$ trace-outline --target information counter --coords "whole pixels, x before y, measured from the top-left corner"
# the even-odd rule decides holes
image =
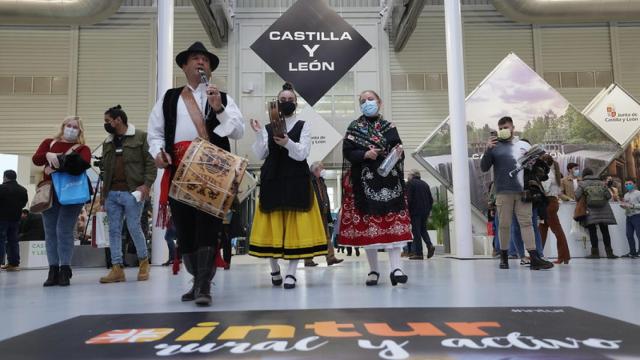
[[[571,257],[583,257],[590,254],[591,246],[587,229],[583,228],[584,237],[579,238],[571,234],[574,213],[576,202],[561,202],[559,209],[558,216],[566,236],[571,255]],[[614,253],[619,256],[629,252],[629,248],[626,236],[626,218],[624,209],[620,207],[620,203],[612,202],[610,204],[618,225],[610,225],[609,230],[611,237],[612,246]],[[549,230],[546,245],[544,251],[545,257],[556,257],[557,253],[556,238],[550,228]],[[605,256],[604,246],[602,239],[602,235],[598,229],[599,247],[601,256]]]

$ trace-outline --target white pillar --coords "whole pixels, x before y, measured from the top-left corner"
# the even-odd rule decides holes
[[[462,23],[460,0],[445,0],[445,19],[449,105],[453,179],[454,211],[453,217],[455,228],[454,240],[456,249],[456,256],[466,258],[473,256],[473,244],[471,220],[471,207],[469,177],[469,165],[466,124],[465,105],[464,63],[463,54]]]
[[[156,99],[162,97],[165,92],[173,86],[173,38],[174,16],[174,0],[157,0],[158,22],[157,35],[157,90]],[[154,185],[153,200],[153,221],[152,244],[152,258],[155,265],[160,264],[168,259],[168,248],[164,239],[165,229],[156,226],[159,206],[160,186],[163,170],[158,170],[157,177]]]

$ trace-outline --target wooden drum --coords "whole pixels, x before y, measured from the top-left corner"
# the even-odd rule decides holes
[[[188,148],[178,167],[170,188],[170,197],[219,218],[223,219],[230,209],[248,165],[248,160],[226,151],[201,138],[196,138]]]

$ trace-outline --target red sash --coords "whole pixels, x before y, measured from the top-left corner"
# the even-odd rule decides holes
[[[187,150],[191,143],[191,141],[183,141],[174,144],[174,150],[172,154],[172,165],[164,171],[161,181],[159,206],[158,215],[156,222],[156,226],[163,228],[167,227],[169,219],[168,207],[169,193],[172,178],[174,173],[180,164]]]

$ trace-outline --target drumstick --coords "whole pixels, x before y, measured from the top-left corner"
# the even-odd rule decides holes
[[[166,163],[170,165],[169,158],[168,160],[167,155],[163,148],[159,149],[161,150],[161,154],[162,160]]]

